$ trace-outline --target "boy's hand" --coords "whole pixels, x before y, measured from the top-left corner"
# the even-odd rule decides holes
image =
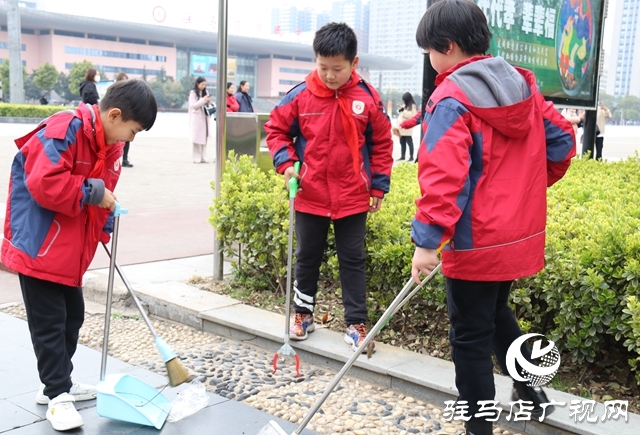
[[[113,211],[115,210],[115,206],[117,199],[114,193],[110,191],[111,190],[105,188],[105,192],[102,200],[98,206],[102,208],[107,208]]]
[[[288,190],[289,186],[289,179],[292,177],[299,179],[299,175],[295,170],[294,166],[289,166],[284,172],[285,184],[285,186]]]
[[[421,281],[420,274],[428,275],[439,263],[439,258],[435,249],[428,249],[416,246],[412,262],[412,276],[415,283],[419,285]]]
[[[371,199],[370,210],[368,210],[372,213],[379,211],[382,205],[383,198],[372,196]]]

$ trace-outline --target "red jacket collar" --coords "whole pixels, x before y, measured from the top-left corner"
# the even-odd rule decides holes
[[[311,93],[319,97],[334,97],[336,92],[340,92],[357,85],[360,80],[360,78],[355,70],[352,70],[349,80],[336,91],[328,88],[320,78],[316,70],[314,70],[308,74],[305,80],[307,87]]]

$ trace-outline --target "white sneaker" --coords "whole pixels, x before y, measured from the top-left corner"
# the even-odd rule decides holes
[[[69,394],[73,397],[75,401],[83,401],[95,399],[97,394],[96,387],[92,385],[79,383],[75,382],[72,380],[73,384],[69,392]],[[43,405],[48,404],[50,401],[48,396],[44,395],[44,384],[41,384],[40,388],[36,396],[36,403]]]
[[[73,396],[67,393],[63,393],[50,401],[46,415],[46,419],[49,420],[53,428],[58,431],[64,431],[76,428],[82,426],[84,423],[82,418],[76,409],[73,404],[75,400]]]

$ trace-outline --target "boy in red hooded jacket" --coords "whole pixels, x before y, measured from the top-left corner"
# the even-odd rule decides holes
[[[71,360],[76,350],[80,329],[84,319],[84,302],[82,292],[82,277],[94,257],[99,240],[107,242],[111,231],[116,198],[113,192],[121,171],[120,159],[125,141],[132,141],[138,132],[150,129],[155,121],[157,110],[154,94],[146,83],[140,80],[117,81],[109,87],[99,106],[81,104],[76,110],[59,112],[44,120],[34,131],[15,141],[19,149],[13,161],[1,254],[2,263],[18,273],[39,374],[42,385],[36,396],[37,403],[49,405],[45,416],[55,430],[64,431],[82,426],[83,421],[72,402],[96,398],[96,387],[71,381],[73,366]]]
[[[438,73],[435,90],[426,105],[424,119],[424,136],[418,156],[419,162],[418,174],[422,195],[416,202],[418,207],[412,226],[411,236],[416,245],[412,267],[413,279],[419,283],[419,275],[431,272],[439,262],[437,251],[442,245],[442,269],[446,279],[447,301],[450,323],[450,339],[460,405],[467,406],[466,434],[491,435],[493,430],[487,414],[479,411],[481,402],[493,401],[495,393],[491,352],[495,353],[503,372],[508,373],[506,358],[508,348],[522,333],[508,304],[509,293],[513,280],[535,274],[543,268],[547,206],[545,190],[564,175],[575,152],[575,139],[572,127],[539,92],[533,72],[513,67],[499,57],[485,56],[492,36],[482,10],[470,0],[440,0],[433,4],[423,16],[416,33],[417,44],[430,56],[431,64]],[[516,380],[514,384],[513,399],[529,402],[534,416],[544,416],[547,397],[541,388]],[[521,348],[522,355],[531,363],[531,353],[524,343]],[[553,410],[547,405],[546,416]],[[522,374],[511,374],[516,379]]]
[[[295,199],[297,248],[295,269],[294,300],[295,317],[289,334],[292,340],[304,340],[314,329],[313,315],[319,270],[324,252],[329,226],[333,221],[346,325],[345,341],[356,351],[366,336],[367,310],[366,306],[364,241],[367,214],[378,211],[382,204],[383,195],[389,191],[391,169],[393,165],[391,127],[377,92],[355,72],[358,63],[356,34],[347,24],[329,23],[317,31],[313,43],[317,68],[306,77],[305,81],[291,89],[271,114],[270,120],[265,125],[268,145],[277,171],[285,175],[286,183],[292,176],[299,179],[300,189]],[[296,161],[301,162],[300,174],[296,173],[293,166]]]

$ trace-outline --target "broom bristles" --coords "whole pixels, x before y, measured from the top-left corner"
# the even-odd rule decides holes
[[[190,376],[187,370],[176,356],[175,357],[165,362],[165,366],[169,380],[170,387],[175,387],[189,380]]]

